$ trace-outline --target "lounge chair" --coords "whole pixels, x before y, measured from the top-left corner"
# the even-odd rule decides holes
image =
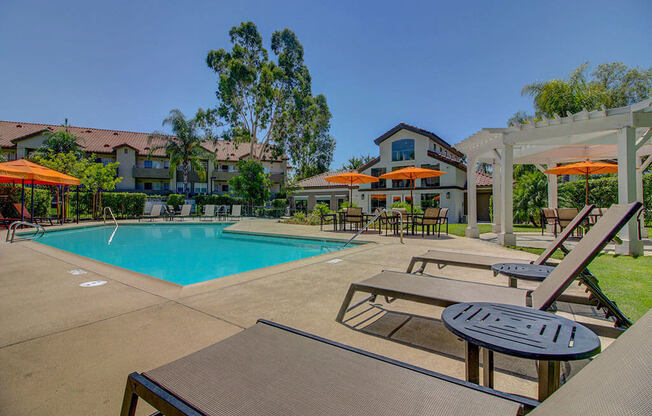
[[[351,284],[336,318],[336,322],[342,322],[346,312],[379,296],[388,298],[401,299],[440,306],[445,306],[462,302],[484,301],[526,306],[541,310],[548,310],[552,305],[576,278],[585,270],[587,266],[616,235],[619,230],[632,218],[641,206],[640,201],[625,205],[614,205],[609,210],[574,248],[533,291],[517,288],[471,282],[439,277],[423,277],[412,274],[390,271],[384,271],[364,281]],[[369,293],[371,296],[349,308],[355,292]],[[597,330],[602,330],[601,326],[587,325]]]
[[[238,219],[238,221],[241,217],[241,205],[233,205],[231,209],[230,217],[233,219]]]
[[[46,221],[51,225],[53,225],[52,218],[48,217],[32,217],[29,210],[24,206],[19,203],[15,203],[11,205],[13,205],[17,212],[20,217],[22,211],[22,216],[24,220],[28,222],[33,222],[37,224],[42,223]]]
[[[156,219],[163,218],[163,205],[161,204],[156,204],[152,206],[152,208],[150,214],[141,216],[139,219],[139,221],[142,219],[148,219],[152,221]]]
[[[181,208],[181,213],[177,216],[182,219],[190,217],[191,213],[192,205],[190,204],[183,204]]]
[[[419,273],[423,272],[427,264],[435,264],[440,268],[450,265],[490,270],[492,265],[498,263],[524,263],[523,259],[480,255],[471,253],[436,250],[430,250],[425,255],[413,257],[408,268],[407,272],[412,274],[414,266],[421,263],[421,267],[415,272]],[[589,214],[594,206],[588,204],[558,235],[548,246],[544,251],[533,263],[538,265],[547,264],[556,250],[562,247],[564,242]],[[553,265],[558,263],[552,262]]]
[[[200,219],[204,220],[208,220],[212,221],[214,220],[216,215],[215,210],[215,206],[216,205],[208,204],[204,206],[204,213],[202,218]]]
[[[130,374],[127,379],[121,416],[134,416],[139,397],[146,401],[164,415],[234,415],[238,414],[315,415],[520,415],[534,408],[529,415],[535,416],[582,415],[648,415],[650,409],[652,357],[649,353],[649,334],[652,329],[652,312],[648,312],[637,323],[543,402],[502,392],[388,358],[268,321],[260,320],[252,327],[199,351],[150,371]]]
[[[20,218],[10,218],[4,217],[0,212],[0,225],[8,229],[10,225],[10,224],[16,221],[20,221]]]

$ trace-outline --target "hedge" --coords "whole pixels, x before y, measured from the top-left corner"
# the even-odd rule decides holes
[[[14,218],[21,215],[11,204],[21,202],[21,186],[0,185],[0,194],[4,195],[8,195],[8,199],[9,203],[4,204],[1,208],[3,216]],[[52,198],[52,194],[49,189],[35,188],[34,191],[34,202],[35,200],[34,213],[35,216],[44,217],[48,216],[48,211]],[[31,214],[31,188],[27,187],[25,189],[25,206]]]
[[[245,201],[240,198],[236,198],[226,194],[220,195],[196,195],[194,198],[196,205],[203,206],[208,204],[219,205],[245,205]]]
[[[101,197],[101,207],[95,206],[95,215],[101,217],[103,214],[104,207],[110,207],[116,218],[132,218],[141,216],[143,214],[147,195],[143,193],[113,192],[102,192]],[[79,211],[80,215],[91,215],[92,207],[92,192],[85,191],[79,193]],[[71,191],[70,198],[71,215],[76,215],[76,195]]]
[[[589,180],[589,202],[599,207],[603,207],[607,208],[614,204],[618,203],[618,181],[616,176],[605,177]],[[583,179],[577,181],[564,183],[559,185],[558,190],[559,206],[573,207],[580,209],[585,205],[585,183]],[[643,175],[643,188],[644,204],[648,209],[652,208],[652,174]],[[649,222],[651,215],[647,214],[647,219]]]

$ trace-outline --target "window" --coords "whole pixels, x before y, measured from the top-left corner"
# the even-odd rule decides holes
[[[270,174],[270,168],[268,167],[264,167],[264,174]]]
[[[169,169],[169,162],[170,161],[166,160],[163,165],[165,169]]]
[[[228,184],[224,184],[221,186],[222,192],[228,192],[229,190],[229,186]]]
[[[371,198],[371,207],[372,213],[375,209],[379,208],[381,209],[386,208],[386,200],[387,198],[385,194],[373,194],[369,197]]]
[[[386,180],[384,179],[380,179],[379,182],[372,182],[371,184],[371,188],[374,189],[381,189],[386,188]],[[371,176],[378,177],[386,173],[386,169],[384,168],[372,168],[371,171]]]
[[[228,172],[229,170],[229,165],[221,165],[221,170],[225,172]]]
[[[152,183],[150,182],[145,182],[144,185],[144,189],[147,190],[152,190],[153,188]]]
[[[424,187],[436,187],[440,186],[440,177],[433,177],[429,178],[425,178],[421,179],[421,186]],[[430,164],[432,165],[424,164],[426,165],[421,165],[421,167],[427,169],[440,170],[440,165],[438,164]]]
[[[153,163],[152,162],[151,160],[145,160],[144,163],[144,168],[152,168]]]
[[[169,182],[163,182],[163,190],[167,190],[166,191],[170,189],[170,186]]]
[[[392,142],[392,161],[414,160],[414,139],[403,139]]]
[[[439,207],[439,203],[440,195],[438,194],[421,194],[421,205],[422,209],[423,209],[430,207]]]
[[[410,188],[411,186],[411,180],[407,179],[403,179],[399,180],[392,180],[392,187],[397,188]],[[393,171],[405,168],[406,166],[396,166],[398,167],[393,167]]]

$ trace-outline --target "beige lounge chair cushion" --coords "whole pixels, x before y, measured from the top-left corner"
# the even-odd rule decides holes
[[[390,296],[398,295],[401,299],[413,300],[434,305],[445,306],[458,303],[480,301],[502,303],[523,306],[527,306],[527,290],[438,277],[419,276],[400,272],[384,271],[366,280],[352,285],[356,290],[371,293]]]

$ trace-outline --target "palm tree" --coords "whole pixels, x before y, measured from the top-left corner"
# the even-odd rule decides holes
[[[188,182],[188,178],[191,168],[198,172],[203,179],[206,173],[203,165],[200,159],[207,159],[212,160],[213,155],[202,147],[202,143],[205,139],[200,135],[198,123],[196,119],[186,119],[183,113],[177,109],[173,109],[167,118],[162,123],[163,126],[169,125],[174,135],[171,135],[160,132],[154,132],[148,138],[148,144],[150,145],[149,156],[159,150],[165,150],[166,154],[170,159],[169,168],[171,174],[180,166],[182,167],[184,188],[184,193],[187,197],[189,193]]]
[[[37,149],[36,154],[46,159],[50,154],[67,153],[74,153],[78,160],[82,159],[85,153],[79,143],[84,140],[70,132],[69,128],[68,119],[65,119],[65,123],[60,126],[64,129],[55,131],[50,131],[45,133],[45,139],[42,145]]]

